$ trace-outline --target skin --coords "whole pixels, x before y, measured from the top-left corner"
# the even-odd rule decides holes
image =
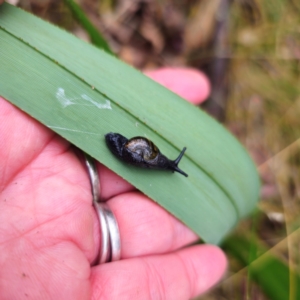
[[[92,198],[88,174],[69,143],[0,97],[0,133],[1,139],[0,162],[0,299],[144,299],[189,299],[205,292],[220,280],[226,269],[227,262],[224,253],[217,247],[210,245],[200,245],[181,248],[197,240],[196,235],[188,228],[125,181],[99,163],[98,167],[101,183],[101,194],[114,213],[119,225],[122,249],[120,261],[101,265],[91,266],[99,250],[100,233],[98,220],[92,205]],[[199,99],[203,100],[206,94],[201,94],[201,86],[205,86],[202,73],[197,77],[185,78],[186,83],[192,81]],[[178,79],[188,75],[177,69],[167,75]],[[156,80],[166,82],[165,74],[156,75]],[[181,96],[190,100],[189,95],[182,92]],[[174,89],[172,82],[168,79],[170,89]]]

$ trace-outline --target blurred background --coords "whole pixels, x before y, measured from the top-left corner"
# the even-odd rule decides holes
[[[227,275],[218,287],[198,299],[212,300],[217,299],[300,299],[300,258],[299,203],[300,189],[300,120],[300,0],[294,0],[137,0],[39,0],[11,0],[7,1],[71,32],[80,38],[101,47],[109,47],[120,59],[141,70],[163,67],[193,67],[205,73],[210,80],[212,91],[208,100],[200,106],[227,127],[244,145],[257,165],[262,184],[260,201],[253,215],[239,223],[235,231],[220,245],[227,253],[230,264]]]

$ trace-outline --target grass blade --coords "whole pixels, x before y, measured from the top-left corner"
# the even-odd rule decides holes
[[[273,300],[292,299],[300,299],[300,278],[299,274],[292,270],[281,260],[272,254],[272,250],[269,250],[258,241],[258,239],[248,239],[247,237],[235,236],[225,240],[222,246],[224,250],[232,255],[239,260],[242,265],[247,268],[249,276],[255,281],[269,298]]]
[[[103,37],[97,29],[91,22],[84,12],[78,4],[72,0],[64,0],[65,3],[71,11],[74,17],[81,25],[86,31],[89,35],[92,43],[96,46],[102,49],[108,53],[113,55],[113,53],[105,39]]]

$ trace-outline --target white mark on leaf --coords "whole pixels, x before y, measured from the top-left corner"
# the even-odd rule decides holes
[[[107,99],[105,104],[98,103],[95,101],[90,97],[84,94],[82,94],[81,97],[85,100],[91,103],[97,107],[101,109],[111,109],[110,101],[108,100]]]
[[[95,106],[100,109],[110,109],[111,111],[111,104],[109,100],[106,100],[105,103],[99,103],[95,101],[90,97],[84,94],[83,94],[79,97],[72,98],[66,96],[65,91],[63,88],[58,88],[56,93],[56,97],[57,99],[64,108],[70,105],[82,105]],[[81,101],[83,100],[89,102],[89,104],[86,104]]]
[[[62,130],[75,132],[88,134],[93,135],[98,135],[99,137],[99,133],[95,133],[83,131],[71,129],[62,127],[48,125],[47,127],[53,129],[57,129]]]
[[[58,88],[58,89],[56,93],[56,97],[61,104],[64,108],[70,105],[75,104],[72,100],[74,99],[70,99],[66,97],[65,92],[63,88]]]

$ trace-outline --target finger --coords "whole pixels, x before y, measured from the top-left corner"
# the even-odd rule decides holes
[[[210,92],[210,84],[206,76],[201,72],[195,69],[189,68],[164,68],[156,70],[143,72],[148,76],[187,100],[194,104],[199,104],[203,102],[208,96]]]
[[[125,194],[114,197],[107,202],[114,213],[119,226],[121,242],[121,257],[126,258],[145,255],[166,253],[172,251],[195,241],[198,239],[197,235],[188,228],[177,219],[161,207],[141,193],[137,192],[130,192]]]
[[[150,299],[167,299],[180,300],[189,299],[205,292],[219,281],[225,272],[227,264],[224,253],[217,247],[210,245],[200,245],[181,250],[177,252],[165,255],[154,256],[130,259],[108,264],[97,266],[92,269],[91,284],[92,282],[92,299],[125,299],[145,300]]]

